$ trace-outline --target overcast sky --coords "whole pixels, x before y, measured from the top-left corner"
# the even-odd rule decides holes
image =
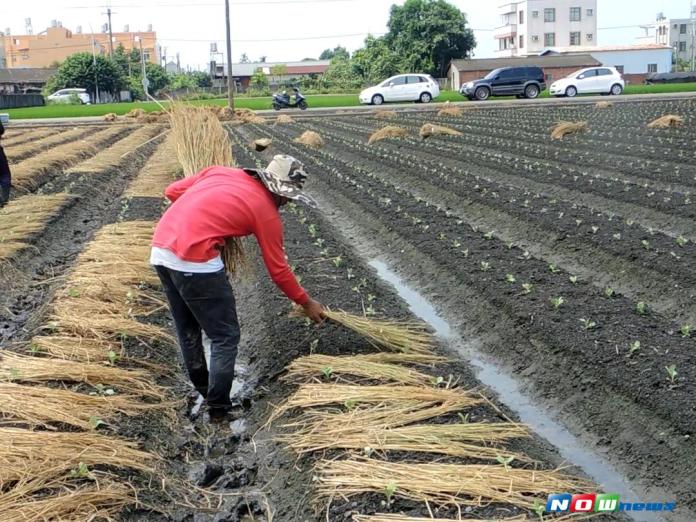
[[[233,58],[236,62],[244,52],[254,61],[265,54],[269,61],[289,61],[318,56],[323,49],[341,44],[352,51],[360,47],[367,33],[380,34],[384,32],[390,6],[395,3],[402,4],[403,0],[232,0]],[[151,23],[157,32],[159,41],[170,58],[180,52],[182,65],[204,70],[209,59],[210,42],[217,41],[220,52],[224,50],[224,0],[111,0],[113,28],[120,31],[126,23],[132,30],[143,29]],[[109,0],[1,0],[0,5],[0,32],[9,27],[14,34],[25,34],[25,18],[31,18],[35,34],[48,27],[52,19],[58,19],[70,30],[81,24],[84,32],[99,31],[106,18],[105,11]],[[630,43],[641,33],[638,25],[653,21],[658,10],[673,18],[688,17],[690,0],[598,0],[598,45]],[[470,25],[476,30],[477,47],[475,57],[492,57],[495,44],[490,30],[499,24],[496,6],[504,0],[449,0],[467,14]]]

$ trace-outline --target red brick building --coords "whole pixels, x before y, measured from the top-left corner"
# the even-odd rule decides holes
[[[588,54],[579,54],[577,55],[514,57],[510,58],[472,59],[453,60],[450,64],[448,72],[448,82],[454,90],[459,90],[461,85],[470,81],[482,78],[495,69],[503,67],[537,66],[542,68],[546,76],[546,80],[549,84],[557,79],[565,77],[580,69],[588,67],[601,66],[600,62]]]

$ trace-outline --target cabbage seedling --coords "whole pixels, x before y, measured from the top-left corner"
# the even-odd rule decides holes
[[[565,299],[561,296],[554,298],[551,299],[551,302],[556,310],[557,310],[565,303]]]
[[[578,281],[578,277],[576,276],[570,276],[569,279],[570,282],[575,285]]]
[[[532,284],[528,283],[523,283],[522,286],[524,294],[528,294],[531,293],[533,286]]]
[[[582,318],[581,317],[580,321],[583,325],[585,330],[591,330],[595,328],[596,327],[596,323],[595,322],[588,319]]]
[[[629,356],[640,350],[641,346],[641,345],[640,341],[636,340],[631,345],[629,351]]]
[[[680,247],[684,247],[688,242],[688,240],[682,236],[681,235],[676,238],[676,242]]]
[[[555,273],[559,272],[559,270],[556,266],[555,264],[550,264],[549,267],[550,272]]]
[[[647,312],[647,306],[645,302],[639,301],[636,305],[636,309],[637,313],[641,315],[645,315]]]
[[[668,381],[669,379],[671,385],[674,385],[677,379],[678,373],[676,369],[676,365],[672,365],[668,366],[665,366],[665,369],[668,375]]]
[[[483,261],[480,264],[480,269],[485,272],[489,271],[491,267],[490,263]]]
[[[334,258],[333,257],[332,261],[336,268],[340,268],[342,266],[343,262],[342,257],[340,256],[338,256]]]
[[[516,281],[516,279],[514,275],[512,274],[507,274],[506,277],[506,282],[511,283],[515,283]]]
[[[681,325],[680,332],[682,336],[682,337],[686,338],[691,337],[691,332],[692,326],[688,324]]]
[[[323,376],[326,380],[330,380],[331,377],[333,373],[332,367],[328,366],[321,368],[321,372]]]
[[[609,298],[613,297],[615,293],[613,289],[609,287],[604,288],[604,292],[605,296]]]
[[[393,482],[389,482],[385,487],[384,491],[386,498],[387,505],[391,504],[392,496],[396,493],[397,489],[397,485]]]

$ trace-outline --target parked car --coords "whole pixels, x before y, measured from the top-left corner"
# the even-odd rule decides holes
[[[553,82],[550,88],[550,94],[557,97],[566,96],[573,97],[579,94],[605,94],[620,95],[623,91],[625,87],[625,82],[620,72],[615,67],[594,67],[579,70],[564,78]]]
[[[428,103],[433,99],[440,95],[440,89],[438,84],[430,75],[422,74],[402,74],[391,77],[375,87],[371,87],[362,91],[359,96],[360,102],[364,104],[380,105],[385,102],[398,102],[415,101],[423,103]]]
[[[546,89],[545,76],[543,70],[539,67],[509,67],[495,69],[483,78],[471,81],[461,86],[460,93],[472,100],[486,100],[492,96],[507,96],[516,95],[517,97],[536,98]]]
[[[47,97],[48,100],[57,103],[70,103],[77,96],[81,104],[91,104],[91,99],[85,88],[68,88],[66,89],[62,89],[52,94]]]

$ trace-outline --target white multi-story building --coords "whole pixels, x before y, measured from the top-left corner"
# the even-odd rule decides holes
[[[669,46],[673,49],[675,59],[682,60],[689,63],[696,63],[696,6],[693,7],[692,18],[668,19],[661,13],[659,13],[654,24],[643,26],[647,34],[639,39],[642,43],[648,41],[664,45]]]
[[[505,3],[499,7],[502,25],[495,29],[494,36],[498,42],[497,57],[506,57],[534,55],[549,47],[588,46],[596,45],[597,35],[597,0],[525,0]]]

